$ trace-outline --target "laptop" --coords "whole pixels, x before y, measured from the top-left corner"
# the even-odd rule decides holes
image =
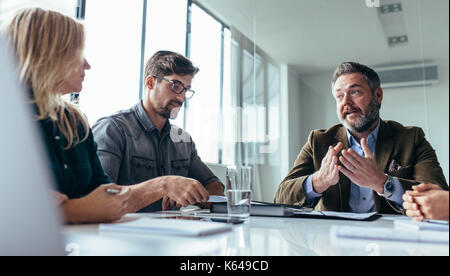
[[[49,190],[54,184],[54,180],[51,175],[43,142],[36,123],[32,119],[31,107],[27,101],[25,91],[19,84],[12,55],[7,51],[5,39],[0,34],[0,93],[1,97],[0,104],[0,125],[1,129],[0,142],[0,255],[64,255],[63,240],[61,230],[61,215],[53,204]]]

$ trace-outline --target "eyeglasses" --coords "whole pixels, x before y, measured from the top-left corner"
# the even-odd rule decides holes
[[[176,94],[182,94],[185,90],[185,96],[187,99],[191,99],[195,93],[195,91],[191,89],[184,86],[180,81],[174,80],[170,80],[160,76],[154,75],[153,76],[153,77],[164,80],[171,83],[171,90]]]

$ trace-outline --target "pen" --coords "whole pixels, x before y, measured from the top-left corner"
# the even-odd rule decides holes
[[[109,188],[110,189],[106,189],[106,192],[109,194],[117,194],[121,193],[121,190],[117,189],[113,189]]]
[[[448,227],[449,223],[448,221],[441,220],[437,220],[427,219],[423,221],[426,222],[435,224],[446,225],[447,225]]]

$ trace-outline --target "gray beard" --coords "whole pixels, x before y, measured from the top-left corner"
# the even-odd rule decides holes
[[[379,107],[376,99],[375,96],[369,104],[366,111],[367,114],[362,114],[356,121],[353,125],[349,125],[346,120],[341,117],[338,113],[338,117],[341,123],[348,129],[352,132],[361,133],[367,131],[379,118]]]

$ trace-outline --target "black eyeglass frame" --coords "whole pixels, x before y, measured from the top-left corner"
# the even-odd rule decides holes
[[[180,94],[182,94],[185,90],[186,94],[185,95],[186,99],[190,99],[194,96],[195,92],[195,91],[191,89],[184,86],[184,84],[179,81],[166,79],[166,78],[161,76],[155,75],[151,75],[154,77],[159,79],[164,80],[171,83],[172,84],[171,89],[172,92],[179,95]],[[180,86],[184,88],[181,91],[177,92],[174,88],[174,86],[175,84],[182,85]]]

